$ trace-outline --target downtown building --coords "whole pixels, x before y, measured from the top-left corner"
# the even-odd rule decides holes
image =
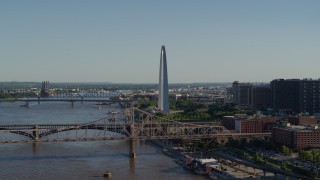
[[[240,107],[246,108],[250,108],[252,103],[252,91],[253,85],[250,83],[241,83],[237,81],[234,81],[232,85],[233,97],[233,103],[239,106]]]
[[[272,97],[272,107],[281,114],[281,113],[286,114],[297,114],[303,112],[312,114],[320,112],[320,80],[306,79],[301,80],[299,79],[276,79],[270,82]]]
[[[272,106],[271,102],[271,90],[269,85],[254,85],[250,83],[241,83],[237,81],[234,81],[232,85],[233,101],[234,104],[241,108],[254,110],[258,110],[263,111]]]

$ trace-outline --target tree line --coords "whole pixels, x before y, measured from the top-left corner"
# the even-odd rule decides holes
[[[213,104],[206,106],[205,104],[197,103],[191,100],[171,100],[170,103],[170,110],[175,111],[180,111],[179,113],[167,114],[165,114],[157,113],[158,116],[161,116],[168,119],[179,120],[213,120],[217,121],[221,120],[223,116],[227,116],[241,113],[245,113],[250,114],[252,112],[241,111],[243,110],[238,109],[232,104]],[[138,101],[138,102],[135,106],[140,109],[156,108],[158,103],[154,100],[143,99]]]

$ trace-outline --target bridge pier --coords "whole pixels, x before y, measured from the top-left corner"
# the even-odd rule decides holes
[[[38,104],[40,104],[40,97],[38,97]]]
[[[32,133],[33,137],[35,141],[39,141],[39,130],[38,125],[34,125]]]
[[[135,128],[134,124],[131,124],[128,130],[129,133],[131,137],[130,140],[129,154],[129,158],[134,158],[132,159],[136,158],[136,140],[134,139],[135,135]]]
[[[136,157],[136,140],[132,139],[130,139],[130,145],[129,149],[130,147],[129,154],[129,158],[131,158],[135,159]]]

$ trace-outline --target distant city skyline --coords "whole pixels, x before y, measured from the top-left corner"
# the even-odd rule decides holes
[[[316,79],[320,78],[320,53],[320,25],[319,21],[320,13],[320,1],[312,0],[303,1],[293,0],[287,0],[279,1],[275,0],[265,1],[243,0],[217,1],[208,0],[196,1],[191,0],[159,1],[138,0],[134,1],[125,0],[121,1],[83,1],[75,0],[65,1],[61,0],[51,1],[31,0],[27,1],[0,1],[0,60],[1,64],[0,81],[39,82],[45,81],[56,82],[100,82],[123,83],[158,83],[159,47],[164,43],[168,49],[167,54],[170,58],[168,66],[170,84],[177,83],[191,83],[230,82],[237,80],[241,82],[269,82],[274,79],[311,78]]]

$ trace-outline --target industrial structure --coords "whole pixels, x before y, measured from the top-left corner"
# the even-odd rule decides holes
[[[42,83],[40,95],[42,97],[46,97],[50,96],[51,92],[50,94],[49,85],[49,81],[43,81]]]

